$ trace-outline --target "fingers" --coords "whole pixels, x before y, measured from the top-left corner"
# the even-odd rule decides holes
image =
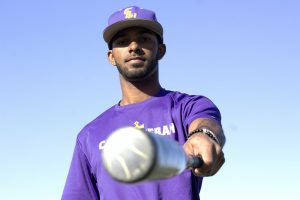
[[[203,163],[201,167],[192,169],[192,172],[197,176],[212,176],[216,174],[225,162],[224,154],[220,145],[219,145],[203,134],[200,134],[193,136],[185,143],[184,148],[185,151],[188,155],[201,156],[203,160]]]
[[[194,175],[199,176],[212,176],[216,174],[225,162],[225,160],[224,156],[218,156],[218,159],[214,162],[207,162],[204,160],[203,159],[203,164],[200,168],[196,168],[192,169]]]
[[[215,172],[212,173],[212,175],[215,175],[219,170],[225,162],[225,158],[223,157],[224,158],[220,159],[219,163],[216,165]]]

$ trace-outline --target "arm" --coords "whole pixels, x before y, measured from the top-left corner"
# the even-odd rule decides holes
[[[220,124],[215,121],[211,119],[207,118],[198,118],[193,120],[188,129],[189,133],[197,129],[202,128],[206,128],[212,131],[217,138],[220,144],[219,144],[207,135],[203,133],[198,133],[194,134],[188,139],[184,145],[185,152],[189,155],[201,156],[203,160],[203,165],[199,168],[193,169],[193,173],[198,176],[211,176],[215,174],[221,167],[225,161],[224,154],[222,148],[225,143],[225,136],[222,128]]]

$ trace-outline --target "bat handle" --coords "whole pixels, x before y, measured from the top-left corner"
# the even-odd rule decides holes
[[[187,168],[198,168],[202,166],[203,162],[202,157],[196,156],[188,156],[187,163]]]

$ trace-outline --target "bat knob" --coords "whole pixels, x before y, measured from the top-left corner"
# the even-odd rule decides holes
[[[198,168],[202,166],[203,162],[202,158],[201,157],[191,156],[192,157],[188,157],[187,162],[187,167],[192,168]]]

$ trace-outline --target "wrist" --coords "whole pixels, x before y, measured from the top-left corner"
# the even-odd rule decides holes
[[[204,134],[206,135],[215,142],[221,146],[221,144],[219,140],[214,132],[205,127],[200,127],[202,128],[199,128],[193,131],[188,134],[187,139],[189,139],[192,135],[197,134]]]

